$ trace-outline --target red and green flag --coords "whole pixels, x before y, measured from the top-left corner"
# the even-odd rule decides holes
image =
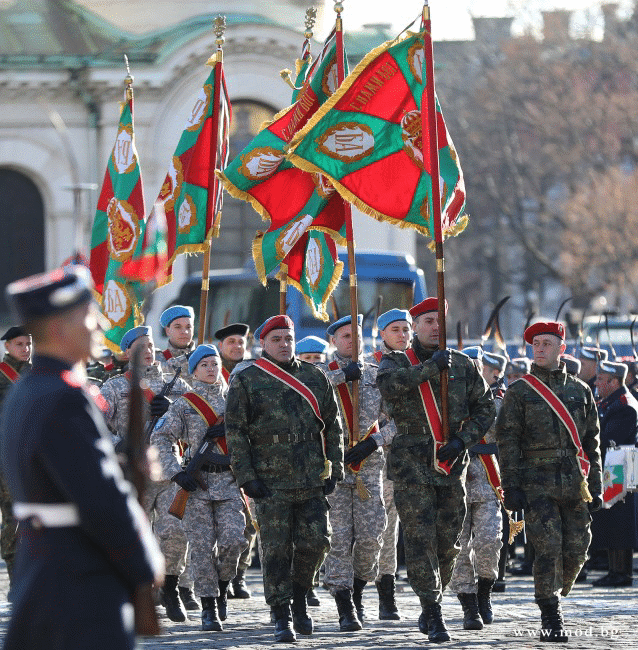
[[[441,198],[443,236],[457,235],[467,224],[467,217],[463,215],[465,203],[465,187],[457,154],[446,127],[438,101],[436,109],[440,171],[439,179],[431,178],[430,159],[422,153],[428,150],[428,133],[422,133],[422,95],[427,81],[425,72],[424,33],[420,32],[385,44],[369,53],[290,142],[287,159],[302,170],[324,175],[343,197],[365,213],[381,221],[388,221],[401,227],[410,227],[431,238],[434,233],[433,221],[432,182],[439,182]]]

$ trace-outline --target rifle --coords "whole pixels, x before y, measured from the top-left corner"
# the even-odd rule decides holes
[[[199,486],[203,489],[207,489],[207,485],[203,480],[200,473],[203,465],[208,464],[212,464],[230,467],[230,460],[229,456],[216,453],[213,450],[213,441],[216,439],[205,435],[198,450],[193,456],[184,470],[188,474],[195,479]],[[181,520],[184,516],[185,508],[191,493],[180,487],[168,511],[172,515]],[[220,417],[215,423],[216,425],[223,423],[223,417]]]
[[[125,449],[127,460],[127,474],[137,493],[138,501],[142,504],[147,478],[144,468],[147,462],[146,450],[147,446],[147,438],[144,433],[143,420],[143,396],[140,384],[140,363],[142,350],[139,346],[133,352],[131,360],[131,372],[129,426]],[[137,588],[134,593],[132,599],[134,608],[135,626],[137,634],[145,636],[157,636],[161,633],[152,594],[152,585],[148,584]]]
[[[161,390],[156,396],[162,397],[166,397],[171,391],[178,378],[181,373],[181,367],[178,367],[172,379],[164,384]],[[149,421],[146,427],[144,434],[144,438],[147,443],[150,439],[150,436],[157,423],[159,419],[159,416],[153,416]]]

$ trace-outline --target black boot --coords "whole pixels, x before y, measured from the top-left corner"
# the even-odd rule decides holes
[[[294,629],[297,633],[305,635],[311,635],[313,630],[313,620],[307,613],[307,589],[295,582],[293,583],[292,617]]]
[[[314,587],[313,587],[308,590],[306,597],[307,605],[313,607],[319,607],[321,603],[317,593]]]
[[[297,640],[295,633],[291,626],[292,622],[292,618],[290,604],[286,603],[285,605],[272,606],[272,614],[275,620],[275,627],[274,636],[276,642],[293,642]]]
[[[434,603],[422,606],[422,612],[418,620],[419,629],[422,633],[428,635],[428,640],[435,643],[440,643],[450,641],[450,637],[445,625],[442,614],[440,603]]]
[[[245,575],[243,570],[238,570],[237,575],[233,578],[232,583],[232,598],[243,599],[247,599],[251,598],[251,594],[247,587],[245,580]]]
[[[361,623],[363,623],[365,616],[365,609],[363,604],[362,599],[363,590],[367,582],[363,580],[358,578],[354,578],[353,591],[352,599],[357,612],[357,615]]]
[[[376,585],[379,597],[379,620],[402,620],[398,610],[395,597],[395,576],[391,574],[384,574]]]
[[[340,630],[346,632],[362,630],[362,625],[356,613],[351,593],[349,589],[344,589],[335,594],[335,601],[338,609]]]
[[[541,628],[540,640],[550,642],[568,642],[568,637],[565,632],[560,602],[556,600],[545,599],[536,600],[541,612],[542,630]]]
[[[473,593],[458,593],[457,596],[462,606],[464,615],[463,626],[464,630],[479,630],[483,629],[483,623],[479,614],[479,607],[477,595]]]
[[[180,598],[184,606],[187,611],[200,611],[200,606],[195,597],[194,593],[192,589],[188,587],[183,587],[179,586],[178,589]]]
[[[217,606],[220,620],[225,621],[227,617],[227,593],[229,582],[219,580],[218,583],[220,594],[217,598]]]
[[[186,621],[186,613],[180,600],[177,588],[178,576],[174,575],[166,575],[163,587],[161,593],[161,601],[166,609],[166,614],[169,619],[175,622],[182,622]]]
[[[484,624],[491,624],[493,620],[493,612],[491,602],[491,593],[496,580],[493,579],[479,577],[478,582],[477,596],[478,602],[478,609]]]
[[[217,604],[217,599],[214,597],[201,597],[202,605],[202,629],[205,631],[223,631],[223,627],[218,615]]]

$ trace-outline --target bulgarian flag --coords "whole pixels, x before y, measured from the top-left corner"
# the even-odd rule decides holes
[[[163,204],[167,225],[166,238],[168,265],[162,285],[172,281],[172,264],[178,254],[190,252],[207,252],[207,242],[211,237],[218,236],[221,214],[222,197],[221,184],[215,174],[216,168],[224,168],[228,159],[228,145],[230,121],[232,112],[225,81],[220,53],[213,56],[207,63],[213,67],[193,106],[170,164],[169,169],[156,202]]]
[[[465,204],[465,188],[460,163],[437,101],[436,108],[440,174],[438,179],[432,179],[430,160],[424,160],[423,151],[428,149],[428,133],[422,133],[422,98],[427,80],[425,72],[424,35],[423,31],[384,44],[371,52],[362,60],[339,88],[295,135],[289,145],[287,159],[304,171],[323,174],[342,196],[367,214],[381,221],[388,221],[401,227],[410,227],[429,237],[434,237],[432,182],[439,183],[441,199],[442,229],[444,236],[456,235],[467,226],[467,216],[462,216]]]
[[[606,451],[603,475],[603,504],[605,508],[610,508],[619,501],[625,498],[627,492],[625,480],[625,461],[624,450],[619,449],[610,448]]]
[[[138,293],[140,287],[118,276],[121,265],[131,258],[142,243],[141,233],[143,228],[145,211],[141,173],[135,143],[133,123],[133,98],[132,80],[127,85],[125,100],[122,104],[120,119],[114,146],[109,159],[98,203],[92,231],[89,267],[95,286],[96,298],[100,304],[103,313],[109,320],[111,327],[104,335],[106,344],[112,351],[120,351],[120,341],[125,332],[143,322],[140,310],[142,299]]]

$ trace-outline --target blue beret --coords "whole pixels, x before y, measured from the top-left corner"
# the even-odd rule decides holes
[[[351,314],[338,320],[330,325],[326,330],[327,335],[333,336],[338,329],[345,325],[351,324]],[[358,325],[362,327],[363,319],[363,315],[358,313],[357,319]]]
[[[411,326],[412,322],[412,317],[408,310],[401,310],[395,308],[380,315],[377,320],[377,326],[380,331],[384,330],[387,326],[396,321],[407,321]]]
[[[209,344],[201,344],[189,355],[188,359],[189,373],[192,375],[198,364],[203,358],[211,356],[218,356],[219,354],[216,346]]]
[[[139,338],[143,336],[152,336],[151,328],[148,326],[138,326],[127,331],[123,336],[121,340],[120,347],[123,352],[127,351],[134,342]]]
[[[502,373],[504,372],[507,364],[507,359],[505,356],[491,352],[484,351],[483,358],[483,363],[488,366],[494,368],[498,370]]]
[[[296,343],[296,354],[309,353],[317,353],[326,354],[329,347],[329,343],[323,339],[313,335],[311,335],[302,339]]]
[[[462,353],[468,355],[471,359],[478,360],[483,360],[484,352],[482,348],[478,346],[470,346],[472,347],[467,347],[462,350]]]
[[[174,319],[185,317],[192,319],[194,319],[194,311],[192,307],[180,305],[173,305],[163,312],[160,317],[160,323],[162,327],[168,327]]]

